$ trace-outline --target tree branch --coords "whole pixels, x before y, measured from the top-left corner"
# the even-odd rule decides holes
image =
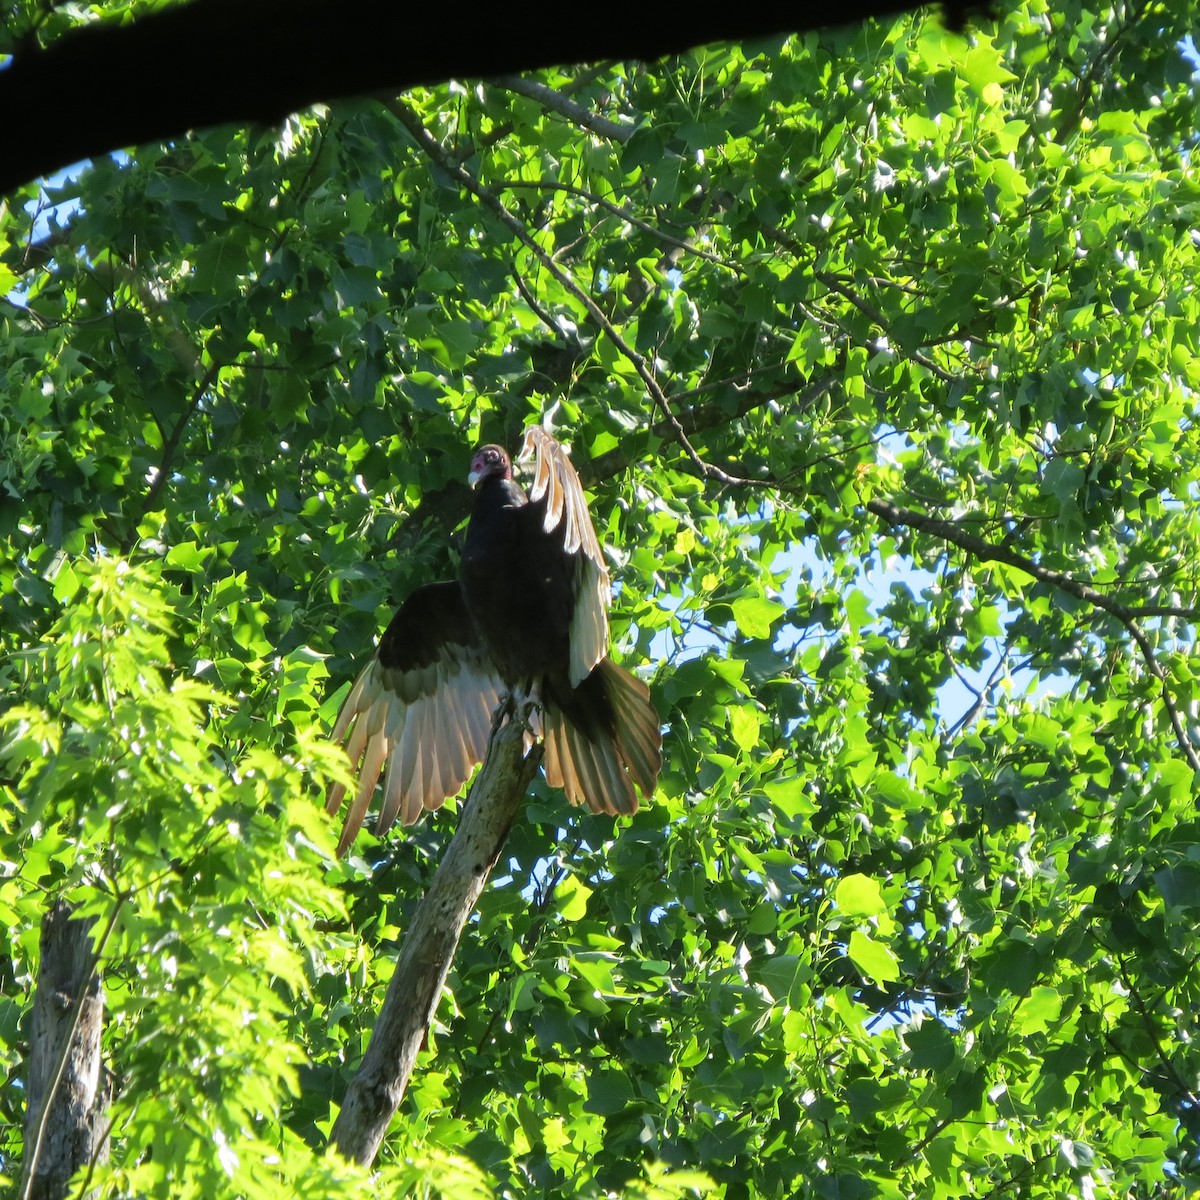
[[[583,199],[596,206],[604,208],[617,217],[667,245],[713,263],[737,275],[745,275],[745,268],[739,264],[730,262],[683,239],[670,234],[646,221],[619,205],[587,189],[553,180],[509,180],[502,185],[505,190],[527,189],[556,191]]]
[[[62,1200],[74,1172],[103,1153],[106,1131],[103,1117],[108,1098],[101,1081],[100,1044],[104,1006],[92,937],[94,921],[74,919],[71,907],[61,900],[55,902],[43,918],[40,943],[41,960],[31,1023],[27,1078],[28,1087],[21,1180],[16,1195],[22,1200]],[[108,939],[119,901],[101,941]]]
[[[897,13],[917,6],[900,0],[830,0],[802,6],[775,0],[740,6],[645,5],[635,21],[563,21],[560,5],[526,4],[517,15],[502,6],[480,6],[443,37],[419,33],[410,8],[387,0],[357,0],[345,5],[316,0],[190,0],[123,22],[95,22],[72,30],[43,49],[27,38],[0,77],[0,109],[22,116],[5,123],[0,138],[0,195],[79,160],[137,144],[179,137],[191,130],[224,123],[271,124],[314,103],[441,83],[453,78],[482,78],[564,64],[602,60],[653,60],[714,41],[742,41]],[[101,103],[79,104],[80,87],[100,89]]]
[[[541,758],[540,748],[525,754],[528,710],[493,733],[485,761],[464,806],[454,836],[409,929],[361,1067],[351,1083],[332,1132],[331,1141],[344,1156],[368,1166],[373,1161],[392,1118],[402,1100],[418,1054],[425,1041],[463,930],[497,860]]]
[[[817,271],[816,278],[830,289],[840,295],[877,325],[894,345],[895,339],[883,314],[865,301],[833,274],[823,271]],[[942,368],[924,353],[914,350],[909,353],[909,357],[936,377],[947,383],[955,383],[960,382],[956,377]]]
[[[1155,656],[1150,640],[1137,621],[1138,610],[1110,597],[1089,584],[1042,565],[1006,546],[996,545],[965,531],[956,523],[900,507],[878,498],[871,498],[864,502],[866,509],[892,525],[912,527],[927,532],[966,551],[979,560],[1005,563],[1112,616],[1123,625],[1136,645],[1148,670],[1159,683],[1163,703],[1182,754],[1194,771],[1200,773],[1200,757],[1187,734],[1164,673]],[[1172,615],[1183,616],[1195,610],[1180,609]]]
[[[891,525],[919,529],[967,552],[980,561],[1005,563],[1114,617],[1126,630],[1138,649],[1147,669],[1159,684],[1162,702],[1181,753],[1194,772],[1200,773],[1200,756],[1188,735],[1165,673],[1156,658],[1149,638],[1137,621],[1140,615],[1169,616],[1195,620],[1200,614],[1195,608],[1154,605],[1141,607],[1126,605],[1094,587],[1063,572],[1048,568],[1006,546],[991,543],[962,529],[961,524],[895,505],[875,496],[864,501],[865,508]],[[706,463],[691,451],[703,475],[732,486],[765,489],[793,495],[805,493],[803,487],[775,479],[752,479],[733,476]]]
[[[386,105],[431,159],[493,212],[496,216],[539,261],[543,266],[581,305],[595,324],[634,368],[671,429],[674,438],[699,470],[709,477],[724,483],[737,483],[736,478],[704,462],[693,447],[683,426],[673,411],[667,397],[645,357],[630,345],[595,301],[534,239],[521,220],[506,207],[496,194],[485,187],[468,171],[452,157],[407,105],[397,99]]]
[[[151,509],[172,472],[174,459],[187,426],[208,391],[216,380],[220,372],[227,364],[214,360],[194,387],[191,397],[178,417],[169,435],[164,441],[159,463],[154,477],[143,498],[139,515],[132,523],[121,545],[121,554],[128,555],[137,536],[137,528],[140,521]]]
[[[526,97],[535,101],[545,109],[559,113],[573,123],[591,131],[601,137],[623,143],[631,137],[635,127],[631,125],[622,125],[603,117],[565,95],[535,80],[526,79],[520,76],[508,74],[493,78],[490,82],[509,91]]]
[[[399,100],[387,105],[430,158],[493,212],[550,273],[585,309],[589,316],[637,372],[675,439],[702,476],[728,486],[762,487],[780,491],[795,491],[794,487],[769,479],[752,479],[736,476],[706,462],[697,452],[647,360],[630,345],[588,293],[535,241],[523,224],[498,198],[450,155],[413,112]],[[1160,683],[1162,699],[1180,748],[1192,769],[1200,773],[1200,758],[1188,737],[1161,667],[1155,658],[1148,638],[1137,622],[1137,611],[1091,586],[1061,572],[1047,568],[1005,546],[997,546],[963,530],[957,524],[871,498],[864,507],[889,523],[922,529],[964,549],[982,561],[1003,561],[1114,616],[1127,630],[1142,655],[1148,670]],[[877,316],[831,275],[819,273],[821,280],[851,301],[874,320]],[[945,379],[953,379],[922,355],[917,361]]]
[[[1064,111],[1058,127],[1054,134],[1054,142],[1061,144],[1068,140],[1076,131],[1082,119],[1088,103],[1097,84],[1121,51],[1123,40],[1135,22],[1142,19],[1149,5],[1149,0],[1140,0],[1127,14],[1127,20],[1110,33],[1101,49],[1088,63],[1086,68],[1078,78],[1078,86],[1074,104],[1069,111]]]

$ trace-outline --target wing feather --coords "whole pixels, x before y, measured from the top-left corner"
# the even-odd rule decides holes
[[[458,792],[485,753],[490,733],[490,716],[503,686],[476,634],[456,582],[419,587],[395,614],[376,651],[348,693],[331,736],[343,744],[359,781],[346,816],[338,852],[344,854],[361,829],[381,772],[385,781],[376,832],[382,836],[399,817],[406,826],[416,821],[424,809],[435,808]],[[343,806],[347,788],[339,784],[331,787],[326,808],[333,815]]]
[[[424,805],[430,810],[440,807],[449,793],[442,789],[448,785],[448,774],[444,769],[444,760],[446,752],[446,727],[447,721],[445,711],[446,695],[439,691],[436,703],[428,703],[426,707],[424,737],[422,741],[422,753],[425,764],[426,782]]]
[[[570,629],[570,679],[577,686],[606,654],[608,642],[607,609],[610,601],[611,587],[602,549],[592,523],[582,485],[565,448],[544,429],[535,425],[527,429],[518,462],[535,458],[534,477],[529,493],[530,502],[545,501],[544,531],[550,534],[561,528],[564,552],[577,557],[574,584],[574,604]]]
[[[400,812],[404,799],[402,752],[398,739],[391,744],[385,776],[384,797],[377,820],[377,828],[389,829],[395,821]]]
[[[338,850],[339,857],[344,855],[348,849],[363,822],[373,789],[368,789],[360,779],[360,784],[350,807],[339,843]],[[352,828],[355,834],[349,833]]]
[[[443,700],[442,753],[443,782],[447,795],[455,794],[461,787],[470,769],[470,758],[466,748],[465,714],[460,705],[458,675],[445,675],[438,689]]]
[[[366,745],[371,735],[375,717],[374,707],[376,702],[372,699],[370,707],[365,708],[353,723],[351,732],[345,746],[347,755],[356,770],[361,766]]]
[[[402,798],[399,814],[403,824],[408,827],[419,818],[423,805],[423,798],[420,788],[419,757],[420,718],[421,714],[419,710],[411,713],[400,739],[401,792]]]
[[[472,762],[480,760],[485,751],[490,732],[489,717],[499,699],[492,701],[490,697],[478,692],[466,690],[460,686],[458,699],[463,715],[462,729],[464,737],[464,746],[468,757]]]
[[[410,824],[416,821],[424,810],[433,810],[441,805],[446,797],[437,795],[438,780],[437,757],[437,707],[423,700],[419,706],[414,724],[412,790],[410,801]]]

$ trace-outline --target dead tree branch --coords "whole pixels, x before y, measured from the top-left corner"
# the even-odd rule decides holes
[[[350,1085],[330,1138],[344,1157],[369,1165],[374,1159],[393,1116],[403,1098],[418,1054],[432,1021],[464,927],[499,856],[540,761],[540,750],[525,754],[526,720],[507,721],[492,737],[485,763],[470,792],[453,838],[410,927],[360,1070]]]
[[[104,1007],[96,956],[92,947],[93,921],[73,918],[71,906],[57,900],[43,918],[40,945],[41,959],[31,1021],[27,1079],[27,1103],[21,1180],[16,1195],[22,1200],[63,1200],[74,1172],[103,1154],[106,1132],[104,1117],[108,1096],[102,1083],[101,1040]]]

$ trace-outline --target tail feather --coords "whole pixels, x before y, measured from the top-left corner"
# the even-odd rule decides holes
[[[562,788],[573,805],[585,802],[585,790],[568,739],[568,726],[566,720],[556,710],[552,718],[548,713],[544,722],[546,755],[544,767],[548,783],[554,787]]]
[[[658,713],[650,702],[649,689],[645,683],[606,658],[599,664],[613,707],[617,741],[623,761],[638,788],[647,796],[653,794],[661,766],[661,734]]]
[[[575,756],[586,764],[588,780],[585,799],[592,811],[608,813],[612,815],[636,812],[638,803],[633,785],[625,771],[613,740],[605,738],[588,737],[573,726],[570,731],[570,739]]]
[[[658,715],[650,702],[647,685],[605,658],[585,681],[566,695],[548,696],[545,711],[546,776],[550,785],[562,787],[572,804],[586,803],[593,811],[624,815],[638,811],[638,797],[634,786],[647,796],[653,794],[661,764],[661,738]]]

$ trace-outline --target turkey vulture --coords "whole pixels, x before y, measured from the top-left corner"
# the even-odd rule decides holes
[[[533,729],[545,740],[545,773],[550,785],[563,788],[570,802],[613,814],[637,811],[636,785],[647,796],[653,793],[661,763],[660,723],[645,684],[607,658],[609,579],[581,485],[564,448],[539,426],[528,429],[518,462],[537,456],[530,495],[513,481],[511,459],[500,445],[485,445],[473,454],[468,481],[477,490],[457,580],[419,587],[395,613],[376,650],[348,693],[331,737],[343,743],[359,778],[338,849],[345,854],[361,827],[381,773],[386,777],[375,831],[382,836],[398,817],[408,826],[458,792],[487,750],[494,712],[503,698],[528,696],[538,703]],[[341,808],[346,788],[334,785],[326,807],[331,816]]]

